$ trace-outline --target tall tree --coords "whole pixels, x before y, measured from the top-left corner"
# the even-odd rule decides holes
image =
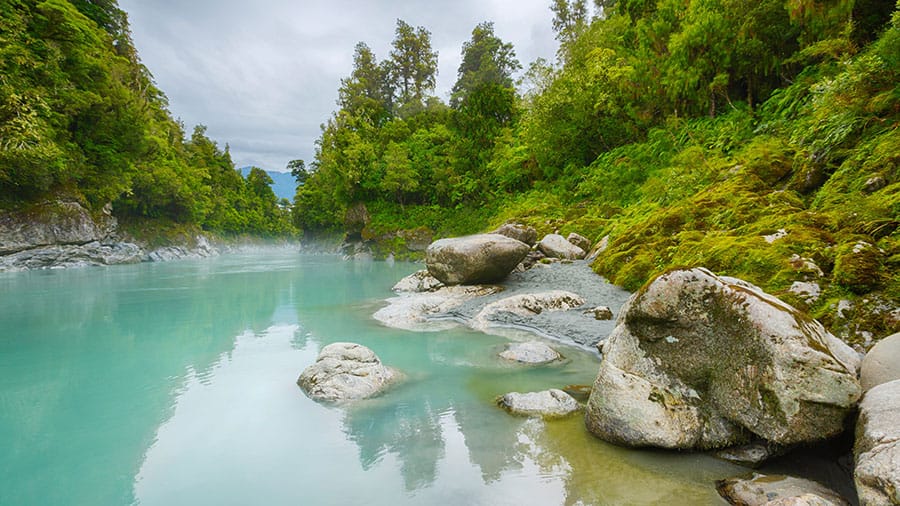
[[[402,20],[398,19],[388,67],[390,72],[391,80],[396,90],[398,105],[402,107],[412,103],[418,105],[423,104],[425,95],[435,89],[438,61],[438,53],[432,49],[430,32],[423,27],[414,28]]]
[[[471,39],[463,44],[460,65],[458,71],[458,78],[452,89],[450,103],[451,107],[458,108],[470,93],[486,84],[494,84],[504,88],[513,88],[512,73],[522,68],[516,57],[514,49],[511,43],[505,43],[495,35],[493,22],[482,22],[473,29]]]
[[[550,7],[554,15],[552,25],[556,38],[560,43],[560,56],[564,55],[566,47],[577,39],[579,35],[583,32],[589,21],[586,0],[554,0]]]
[[[349,77],[341,80],[338,103],[343,109],[354,115],[365,117],[374,124],[380,124],[388,115],[391,108],[391,93],[390,88],[387,84],[388,78],[385,67],[379,64],[372,50],[363,42],[359,42],[356,46],[354,52],[354,67]]]

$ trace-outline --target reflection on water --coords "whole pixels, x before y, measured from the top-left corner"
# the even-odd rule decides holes
[[[625,451],[588,436],[579,417],[551,422],[514,418],[494,406],[494,397],[510,391],[527,391],[593,381],[598,358],[576,348],[563,350],[569,360],[561,366],[523,368],[501,363],[495,356],[505,340],[463,329],[421,334],[383,328],[370,318],[395,281],[418,267],[410,264],[348,263],[329,257],[303,257],[287,251],[262,255],[235,255],[212,260],[71,271],[0,275],[0,443],[1,504],[376,504],[716,504],[713,480],[735,473],[736,469],[702,456]],[[302,369],[313,362],[321,346],[338,341],[355,341],[375,349],[384,362],[402,370],[409,379],[381,397],[344,408],[322,406],[307,399],[294,382]]]

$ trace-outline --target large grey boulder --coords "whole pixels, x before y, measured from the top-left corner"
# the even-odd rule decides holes
[[[750,478],[731,478],[717,482],[717,489],[722,497],[731,504],[747,506],[849,506],[849,503],[836,492],[816,482],[800,478],[788,476],[755,474]]]
[[[860,376],[860,380],[863,390],[866,391],[880,384],[900,379],[900,332],[887,337],[875,344],[863,358]]]
[[[506,236],[520,241],[532,247],[537,241],[537,232],[533,227],[516,223],[508,223],[501,226],[492,233]]]
[[[545,364],[559,360],[563,357],[558,352],[549,346],[539,341],[531,341],[520,343],[511,343],[507,345],[503,351],[498,355],[505,360],[526,364]]]
[[[530,250],[529,246],[521,241],[497,234],[481,234],[454,238],[442,239],[434,242],[426,249],[426,263],[429,273],[444,284],[449,285],[490,283],[502,280],[523,260]]]
[[[842,432],[844,419],[862,394],[857,377],[859,358],[853,350],[826,331],[822,325],[752,285],[736,279],[717,276],[701,268],[665,273],[636,293],[621,309],[617,324],[604,347],[604,355],[587,408],[586,425],[591,432],[607,441],[630,446],[651,446],[682,449],[712,449],[746,443],[751,435],[775,444],[788,445],[825,439]]]
[[[571,260],[582,259],[586,254],[584,250],[573,244],[564,237],[557,234],[547,234],[538,244],[538,249],[548,257]]]
[[[886,505],[900,505],[900,379],[877,385],[867,392],[859,407],[860,412],[856,428],[856,439],[854,447],[855,468],[854,477],[861,505],[881,506]]]
[[[338,403],[368,398],[380,393],[401,377],[400,373],[392,368],[384,366],[372,350],[359,344],[340,342],[325,346],[321,351],[315,363],[304,370],[296,382],[312,400]]]
[[[558,389],[551,389],[546,391],[525,393],[512,392],[501,396],[497,401],[499,406],[516,415],[546,418],[560,418],[565,417],[579,410],[580,406],[577,401],[568,394]]]

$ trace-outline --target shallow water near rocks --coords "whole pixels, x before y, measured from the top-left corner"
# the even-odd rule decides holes
[[[414,264],[354,263],[327,256],[304,256],[287,249],[241,253],[203,260],[0,275],[0,505],[34,505],[453,504],[489,505],[562,504],[725,504],[714,491],[714,481],[744,470],[703,455],[626,450],[601,442],[586,432],[580,416],[549,422],[513,417],[496,407],[494,398],[510,391],[531,391],[593,382],[599,358],[588,350],[551,343],[567,358],[560,364],[536,367],[509,365],[495,357],[508,340],[459,328],[425,333],[388,329],[371,318],[397,280],[422,266]],[[372,348],[384,362],[405,372],[409,379],[384,395],[349,407],[326,407],[309,400],[294,383],[324,345],[349,340]]]

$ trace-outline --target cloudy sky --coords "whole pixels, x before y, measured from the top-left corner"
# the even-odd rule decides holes
[[[189,132],[198,122],[208,126],[208,135],[222,146],[229,143],[235,166],[256,165],[269,170],[284,170],[287,162],[298,157],[311,162],[320,126],[335,109],[339,82],[351,72],[353,48],[358,41],[366,42],[381,60],[388,55],[398,17],[414,26],[425,26],[432,34],[432,46],[440,53],[437,95],[446,101],[456,77],[462,43],[468,40],[476,23],[493,20],[498,37],[513,44],[523,67],[540,56],[552,60],[556,49],[551,28],[550,0],[259,0],[252,2],[233,0],[119,0],[119,6],[128,13],[135,43],[143,61],[169,99],[172,115],[183,120]]]

